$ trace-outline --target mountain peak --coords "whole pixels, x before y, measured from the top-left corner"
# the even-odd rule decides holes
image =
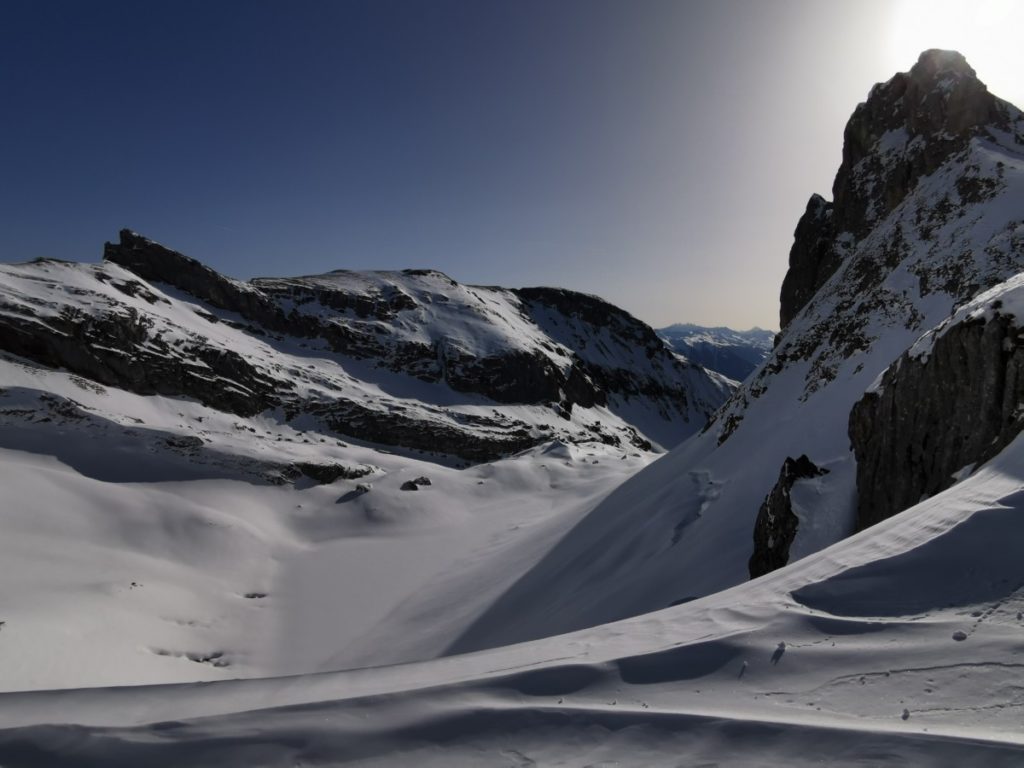
[[[1003,122],[1006,114],[999,108],[997,99],[992,95],[962,54],[952,50],[930,49],[923,52],[909,72],[897,74],[887,82],[875,85],[866,101],[858,106],[848,125],[844,138],[851,151],[850,157],[844,150],[844,165],[848,159],[856,162],[860,153],[872,149],[879,138],[886,132],[903,128],[913,137],[920,136],[959,136],[993,124]]]
[[[960,76],[976,78],[976,73],[960,51],[940,49],[928,49],[921,53],[916,63],[909,73],[911,77],[919,80],[934,79],[941,74],[950,73]]]
[[[858,105],[846,126],[844,133],[843,161],[833,184],[833,198],[838,211],[837,231],[849,231],[857,236],[896,206],[921,176],[932,172],[948,158],[963,149],[971,137],[991,127],[1004,125],[1009,115],[1004,103],[991,94],[961,53],[954,51],[931,49],[922,53],[909,72],[899,73],[888,81],[874,86],[865,102]],[[870,194],[878,185],[864,181],[885,179],[884,195]]]
[[[781,292],[780,322],[783,329],[841,264],[845,250],[836,246],[838,242],[851,246],[867,235],[878,222],[891,213],[918,186],[918,182],[964,151],[975,136],[994,136],[993,128],[1017,135],[1020,127],[1013,125],[1019,113],[1010,105],[991,94],[960,52],[932,48],[923,52],[909,72],[902,72],[872,88],[866,100],[857,106],[845,127],[842,160],[833,184],[832,203],[814,194],[796,229],[789,267]]]

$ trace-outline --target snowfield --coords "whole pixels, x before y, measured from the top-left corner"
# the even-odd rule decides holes
[[[376,664],[432,657],[453,641],[460,629],[600,498],[653,456],[596,443],[580,445],[553,443],[508,459],[463,470],[345,443],[257,417],[246,419],[180,400],[132,395],[23,362],[0,361],[0,484],[3,488],[4,534],[0,544],[5,599],[0,630],[0,690],[14,690],[208,680],[334,669],[349,663]],[[290,465],[334,462],[358,471],[358,478],[320,485],[306,478],[285,484],[280,478]],[[410,492],[401,486],[423,476],[431,482]]]
[[[993,462],[953,488],[863,533],[752,583],[663,611],[583,631],[474,654],[403,665],[306,675],[202,683],[8,692],[0,696],[0,757],[5,765],[399,765],[590,765],[596,764],[871,765],[875,764],[1013,766],[1024,760],[1024,654],[1024,585],[1018,554],[1024,516],[1024,442],[1018,440]],[[7,657],[18,635],[20,619],[9,621],[0,634]],[[88,645],[64,651],[87,664]],[[115,642],[121,628],[107,625],[107,642]]]

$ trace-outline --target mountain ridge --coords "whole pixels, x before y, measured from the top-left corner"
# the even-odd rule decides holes
[[[466,461],[486,461],[557,438],[572,442],[601,440],[647,450],[653,445],[671,445],[701,427],[733,385],[671,354],[648,326],[597,298],[554,289],[503,289],[463,286],[433,270],[374,273],[339,272],[306,278],[264,278],[247,283],[224,277],[199,262],[124,229],[119,244],[107,243],[100,265],[47,262],[8,266],[0,311],[1,349],[48,365],[65,367],[96,382],[146,394],[195,397],[213,407],[248,416],[278,408],[284,421],[307,415],[337,435],[454,456]]]

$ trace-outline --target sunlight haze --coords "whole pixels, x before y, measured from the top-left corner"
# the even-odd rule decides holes
[[[319,273],[334,269],[437,268],[466,283],[562,286],[600,295],[657,327],[684,320],[712,325],[777,328],[779,291],[795,226],[812,192],[828,196],[841,155],[843,125],[873,84],[910,68],[925,47],[957,47],[995,94],[1021,103],[1023,6],[1008,0],[951,1],[763,2],[320,2],[127,3],[17,2],[5,4],[0,43],[7,130],[0,156],[6,182],[0,195],[6,224],[0,237],[0,260],[19,261],[41,256],[95,261],[103,243],[126,226],[238,278]]]

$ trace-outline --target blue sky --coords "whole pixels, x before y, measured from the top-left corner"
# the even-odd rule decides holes
[[[657,326],[679,321],[777,327],[777,299],[793,230],[811,192],[828,193],[840,158],[843,123],[873,83],[912,66],[927,31],[939,46],[958,45],[996,93],[1012,99],[1021,65],[1015,45],[999,58],[991,17],[1017,13],[1010,3],[916,3],[912,0],[662,2],[647,0],[290,2],[144,2],[4,0],[0,4],[0,97],[4,118],[0,148],[0,260],[17,261],[42,256],[93,261],[125,225],[235,277],[306,274],[336,269],[439,268],[462,282],[509,285],[557,285],[597,293]],[[972,26],[962,16],[983,7],[989,12]]]

